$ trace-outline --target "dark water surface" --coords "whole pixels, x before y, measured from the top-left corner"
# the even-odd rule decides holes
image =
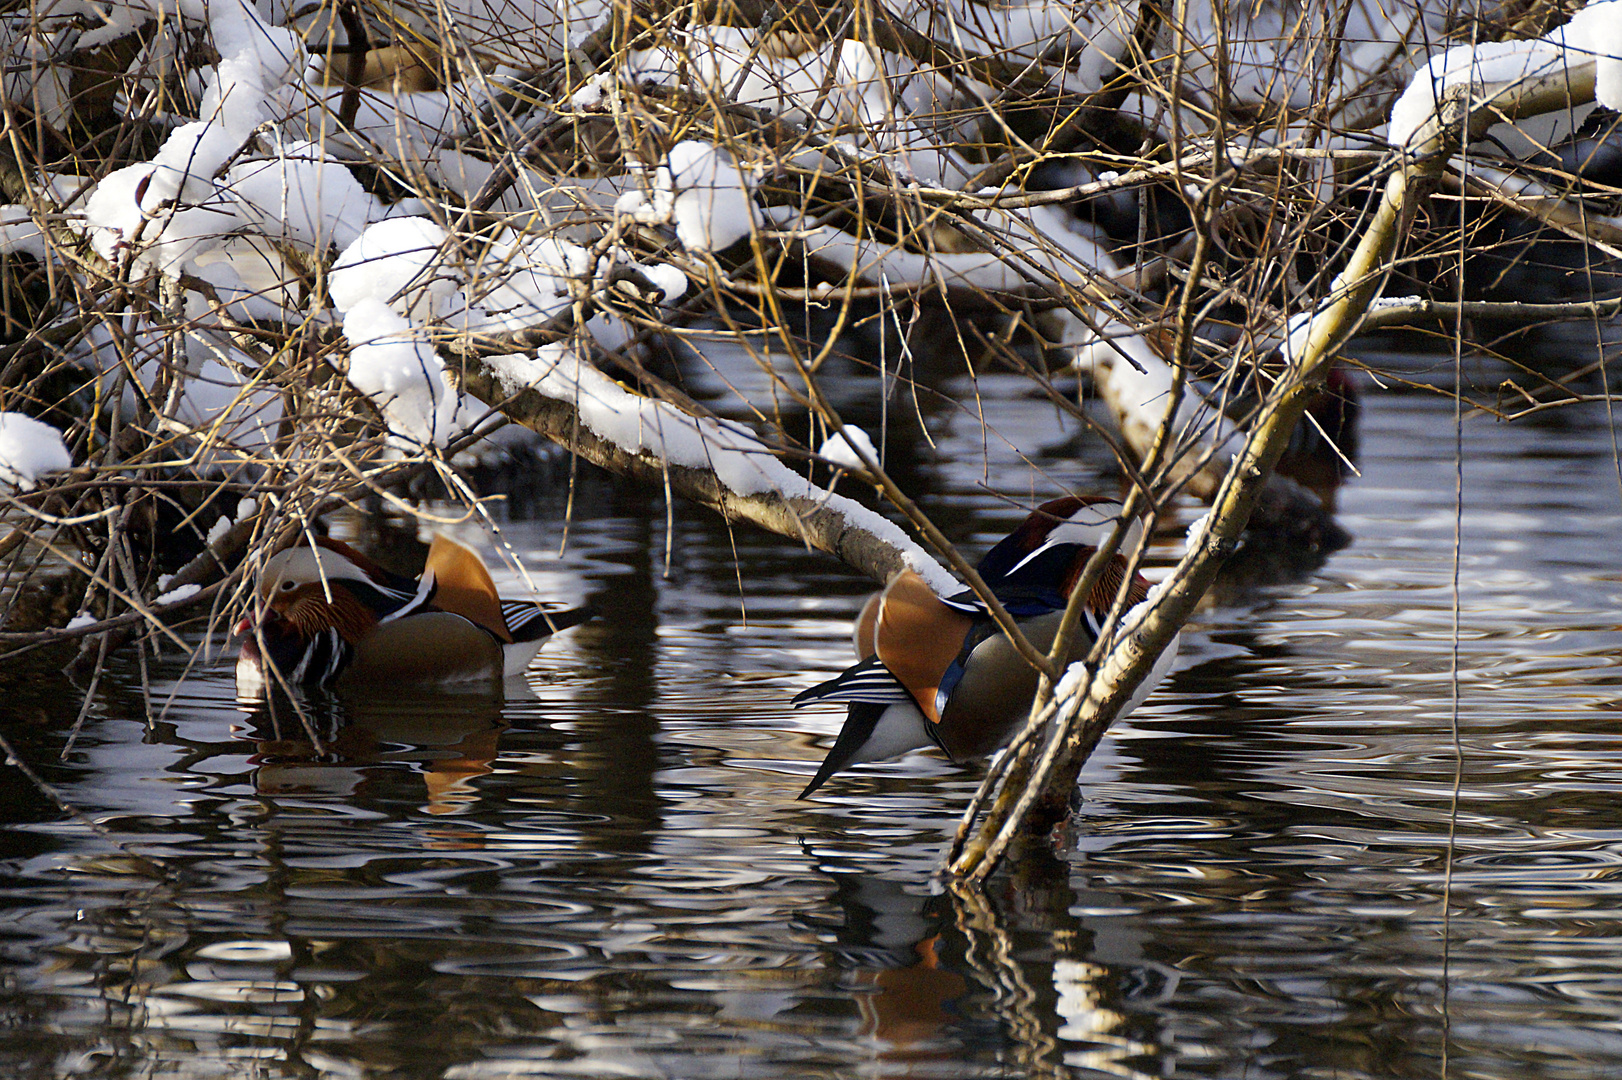
[[[1617,621],[1622,582],[1622,502],[1604,408],[1563,411],[1512,427],[1477,418],[1467,425],[1458,704],[1462,770],[1456,769],[1452,722],[1452,404],[1426,391],[1368,388],[1360,478],[1341,493],[1341,520],[1357,540],[1304,582],[1238,590],[1190,630],[1173,680],[1108,738],[1085,772],[1086,804],[1066,848],[972,893],[945,889],[932,872],[980,773],[922,754],[835,780],[810,803],[794,799],[839,726],[839,713],[790,711],[791,694],[849,663],[848,622],[868,585],[821,555],[678,506],[672,536],[658,495],[583,482],[566,553],[558,559],[562,490],[514,501],[506,536],[554,597],[595,595],[605,617],[547,646],[520,695],[412,694],[310,702],[308,720],[328,745],[317,754],[297,716],[238,707],[228,664],[156,663],[149,714],[133,657],[116,661],[66,761],[59,761],[81,692],[52,672],[3,676],[7,737],[84,819],[66,816],[14,770],[5,771],[0,838],[0,1077],[1213,1077],[1598,1077],[1622,1074],[1622,754]],[[982,439],[978,416],[938,412],[898,466],[968,547],[977,552],[1020,515],[989,492],[1044,493],[1033,465],[1080,486],[1103,485],[1109,460],[1012,379],[986,379],[980,404],[1007,440]]]

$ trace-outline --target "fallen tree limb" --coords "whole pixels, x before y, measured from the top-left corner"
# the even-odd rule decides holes
[[[950,574],[894,523],[848,499],[811,484],[781,464],[771,450],[740,426],[693,416],[630,393],[581,361],[576,400],[550,396],[525,378],[549,373],[471,359],[460,376],[462,390],[599,467],[667,490],[734,520],[746,521],[828,553],[880,583],[904,568],[913,567],[943,593],[956,585]],[[581,397],[622,417],[629,414],[612,410],[653,407],[630,422],[652,425],[644,434],[649,445],[633,446],[595,429],[581,407]],[[700,459],[683,462],[672,448],[689,449],[701,439]],[[549,357],[554,365],[568,362],[559,346]],[[604,400],[617,395],[629,400]]]

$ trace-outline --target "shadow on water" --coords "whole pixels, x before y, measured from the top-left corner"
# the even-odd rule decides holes
[[[6,737],[82,818],[12,776],[1,788],[0,1075],[434,1078],[579,1077],[1435,1077],[1445,1043],[1454,1076],[1592,1079],[1620,1066],[1622,731],[1617,725],[1618,500],[1604,412],[1569,411],[1556,424],[1468,428],[1461,589],[1459,798],[1452,748],[1452,433],[1447,402],[1418,392],[1366,398],[1363,476],[1340,494],[1352,546],[1233,571],[1234,588],[1187,633],[1180,670],[1150,704],[1116,727],[1084,772],[1085,804],[1057,847],[1037,850],[982,892],[947,888],[933,871],[981,772],[926,754],[852,770],[807,802],[795,797],[841,723],[837,710],[793,712],[791,695],[848,663],[849,619],[869,587],[820,556],[580,471],[509,490],[504,533],[544,591],[595,604],[599,618],[548,643],[523,684],[502,692],[313,697],[304,702],[321,748],[291,712],[237,704],[227,660],[190,669],[175,655],[152,662],[150,702],[131,656],[116,659],[66,760],[58,761],[82,699],[48,668],[5,673]],[[1007,442],[984,439],[978,419],[928,409],[905,471],[970,550],[981,550],[1021,514],[997,495],[1041,493],[1044,472],[1107,490],[1108,464],[1016,379],[982,374],[978,406]],[[1443,903],[1451,936],[1443,995]]]

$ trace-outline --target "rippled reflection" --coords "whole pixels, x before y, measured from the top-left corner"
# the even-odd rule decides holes
[[[1162,694],[1108,737],[1084,775],[1085,805],[1055,851],[1034,851],[983,893],[946,888],[932,872],[979,773],[926,754],[852,771],[806,803],[794,799],[840,724],[837,712],[792,712],[791,694],[847,664],[848,623],[866,584],[794,545],[681,510],[668,537],[662,499],[587,477],[575,494],[569,546],[557,555],[564,491],[514,491],[507,535],[550,587],[592,596],[603,617],[548,644],[526,683],[491,692],[321,697],[296,710],[236,703],[227,667],[157,662],[150,710],[133,659],[121,657],[64,762],[77,691],[42,666],[8,684],[9,738],[83,818],[11,776],[3,797],[0,1075],[339,1077],[1433,1077],[1505,1077],[1597,1078],[1622,1069],[1622,728],[1618,724],[1619,495],[1604,412],[1566,412],[1529,425],[1467,428],[1457,711],[1462,770],[1453,754],[1452,436],[1446,400],[1412,391],[1366,397],[1361,478],[1341,493],[1342,522],[1356,540],[1319,567],[1267,565],[1238,574],[1186,639],[1181,667]],[[1019,514],[986,492],[1040,490],[1036,469],[1104,488],[1109,462],[1011,377],[978,384],[987,415],[1036,454],[981,439],[976,417],[919,410],[934,443],[894,462],[956,538],[983,547]]]

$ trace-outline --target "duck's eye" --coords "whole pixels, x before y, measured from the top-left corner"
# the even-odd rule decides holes
[[[280,584],[280,589],[284,592],[291,591],[296,588],[296,582],[289,580],[285,580]]]

